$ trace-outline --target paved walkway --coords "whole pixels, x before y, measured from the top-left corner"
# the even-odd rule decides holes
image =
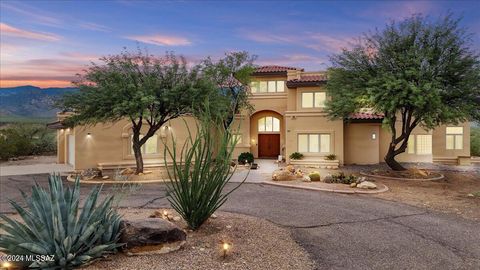
[[[248,174],[247,183],[262,183],[263,181],[270,180],[273,172],[274,171],[279,168],[279,164],[274,162],[276,161],[272,159],[258,159],[254,162],[258,164],[258,169],[254,170],[250,170],[250,172],[240,164],[230,182],[241,182]]]
[[[316,269],[434,269],[438,270],[465,269],[480,269],[480,223],[463,219],[457,216],[443,214],[363,195],[350,195],[277,187],[259,184],[247,183],[231,194],[228,200],[220,210],[246,214],[263,218],[290,230],[296,241],[308,251],[316,263]],[[123,201],[120,207],[145,208],[154,209],[169,206],[166,196],[165,184],[147,184]],[[16,176],[0,177],[0,212],[12,212],[7,202],[8,197],[22,202],[18,188],[22,187],[27,193],[34,177],[42,186],[46,185],[46,175],[28,176]],[[81,189],[82,196],[86,195],[92,186],[83,185]],[[105,186],[105,192],[109,192],[112,186]],[[227,188],[232,188],[235,184],[229,184]]]
[[[52,163],[54,164],[42,164],[22,165],[18,165],[0,166],[0,176],[26,175],[33,174],[40,174],[51,173],[56,172],[61,173],[73,171],[72,166],[65,164],[58,164]]]

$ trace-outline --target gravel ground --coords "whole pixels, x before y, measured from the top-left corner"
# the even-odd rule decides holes
[[[103,260],[94,263],[83,269],[99,269],[211,269],[293,269],[297,270],[308,269],[314,269],[314,263],[309,257],[305,250],[298,245],[292,238],[289,231],[262,219],[244,215],[220,212],[217,218],[208,220],[197,232],[188,231],[187,241],[181,250],[167,254],[142,256],[127,256],[122,253],[110,256]],[[137,215],[148,217],[154,210],[132,209],[130,210],[123,210],[126,216]],[[232,242],[232,250],[224,260],[220,248],[221,241]]]
[[[0,161],[0,166],[10,166],[23,165],[44,164],[52,164],[56,163],[57,157],[56,155],[50,155],[46,156],[26,156],[14,161]]]

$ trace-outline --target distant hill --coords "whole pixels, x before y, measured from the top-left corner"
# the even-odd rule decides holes
[[[24,86],[5,88],[0,88],[0,119],[17,119],[40,118],[53,118],[59,110],[53,107],[55,99],[67,93],[77,91],[77,88],[73,88],[69,87],[65,88],[41,88],[27,85],[29,86]]]

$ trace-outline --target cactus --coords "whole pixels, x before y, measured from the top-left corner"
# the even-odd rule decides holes
[[[115,251],[121,245],[117,243],[120,236],[120,215],[112,208],[113,196],[109,196],[100,203],[96,204],[102,187],[94,187],[85,200],[81,213],[79,215],[80,187],[78,176],[73,187],[64,188],[61,177],[56,174],[49,176],[49,193],[36,183],[32,188],[32,193],[30,197],[22,191],[22,195],[26,202],[27,207],[22,207],[16,202],[10,200],[10,203],[20,216],[22,223],[0,214],[4,222],[0,223],[0,228],[4,230],[7,234],[0,234],[0,251],[7,254],[26,255],[53,255],[53,260],[24,262],[23,267],[46,269],[69,269],[83,264],[93,259]]]

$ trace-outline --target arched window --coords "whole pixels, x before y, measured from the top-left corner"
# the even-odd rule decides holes
[[[261,132],[279,132],[280,130],[280,120],[277,118],[271,116],[267,116],[267,117],[260,118],[258,121],[258,131]]]

